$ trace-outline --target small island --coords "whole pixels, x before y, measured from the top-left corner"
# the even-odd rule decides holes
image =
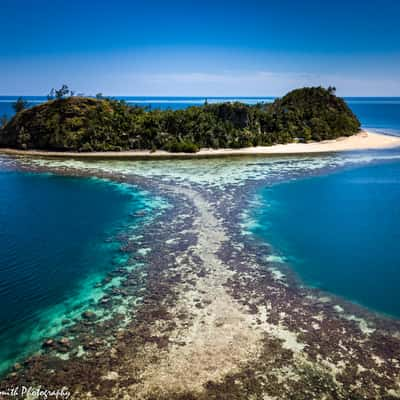
[[[173,153],[195,153],[202,149],[239,149],[258,146],[270,146],[278,144],[317,142],[351,136],[360,131],[360,122],[343,100],[335,95],[335,88],[309,87],[294,90],[270,104],[247,105],[239,102],[211,104],[190,107],[183,110],[162,110],[131,106],[122,101],[109,98],[98,98],[75,96],[66,96],[63,92],[55,99],[50,98],[46,103],[30,108],[21,107],[13,118],[0,129],[0,147],[21,150],[36,150],[54,152],[72,152],[83,153],[106,152],[120,152],[144,150],[154,152],[160,150]]]
[[[0,136],[0,400],[400,400],[400,73],[399,1],[194,1],[8,1],[1,2]]]

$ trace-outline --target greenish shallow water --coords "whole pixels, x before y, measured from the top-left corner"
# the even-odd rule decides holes
[[[351,300],[373,309],[400,318],[400,253],[399,249],[400,237],[400,162],[396,161],[360,167],[316,177],[300,179],[266,188],[260,191],[257,205],[252,209],[250,226],[252,232],[261,239],[271,244],[277,254],[283,257],[305,283]]]
[[[116,240],[106,240],[142,221],[139,217],[131,217],[134,212],[152,209],[154,200],[144,193],[133,187],[92,178],[74,178],[43,174],[34,174],[0,171],[0,313],[0,374],[21,357],[39,349],[44,338],[56,334],[61,327],[62,320],[76,318],[102,295],[102,288],[93,288],[111,269],[126,262],[127,256],[120,252],[120,243]]]

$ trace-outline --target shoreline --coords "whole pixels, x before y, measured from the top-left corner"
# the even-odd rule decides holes
[[[266,182],[247,180],[243,186],[232,185],[218,188],[173,180],[166,181],[91,169],[53,167],[36,164],[28,159],[19,161],[20,169],[34,172],[50,172],[73,176],[95,176],[129,184],[137,184],[157,195],[167,198],[174,205],[168,212],[160,215],[155,223],[143,227],[141,240],[127,235],[125,248],[130,256],[126,266],[139,261],[144,267],[137,269],[117,268],[114,273],[122,279],[97,306],[107,314],[119,309],[121,302],[137,296],[138,290],[142,299],[133,309],[127,307],[122,315],[117,312],[109,321],[102,321],[96,310],[92,318],[84,318],[51,339],[51,345],[14,368],[4,380],[3,387],[16,387],[31,382],[50,388],[56,382],[67,387],[74,399],[117,399],[125,396],[134,399],[180,400],[187,397],[196,400],[227,397],[236,398],[291,398],[295,393],[305,398],[334,394],[336,399],[344,400],[355,394],[364,398],[387,398],[389,394],[400,395],[398,361],[400,351],[399,322],[372,315],[364,309],[313,288],[298,286],[289,271],[278,275],[273,271],[277,264],[266,259],[263,255],[271,254],[268,245],[242,233],[240,210],[248,207],[251,193]],[[125,315],[132,316],[131,322],[122,328],[119,324]],[[141,248],[151,248],[148,252],[137,252]]]
[[[183,158],[208,158],[230,156],[286,155],[307,154],[314,154],[351,151],[363,150],[384,149],[400,147],[400,137],[366,131],[362,131],[359,133],[349,137],[342,137],[337,139],[318,142],[306,143],[300,143],[278,144],[270,146],[260,146],[237,149],[202,149],[196,153],[171,153],[166,151],[160,150],[153,152],[146,150],[142,150],[99,152],[82,153],[76,152],[62,152],[35,150],[24,150],[4,148],[0,148],[0,154],[60,158],[71,158],[116,159],[160,159]]]

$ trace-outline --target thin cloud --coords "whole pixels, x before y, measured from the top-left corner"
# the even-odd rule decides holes
[[[326,86],[333,85],[337,87],[339,95],[378,96],[394,96],[400,92],[400,82],[395,79],[387,78],[377,78],[366,76],[361,77],[353,76],[345,76],[337,74],[318,74],[303,72],[284,72],[262,71],[243,73],[227,72],[218,73],[191,72],[185,73],[147,74],[135,77],[132,82],[132,91],[140,87],[144,91],[140,93],[190,96],[197,95],[221,96],[225,95],[238,96],[254,95],[261,96],[274,95],[279,96],[294,88],[306,86]]]

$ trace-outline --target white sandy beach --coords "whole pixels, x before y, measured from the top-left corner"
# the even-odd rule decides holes
[[[320,142],[280,144],[271,146],[261,146],[238,149],[202,149],[196,153],[171,153],[159,150],[154,152],[148,151],[136,151],[138,150],[117,152],[113,151],[109,152],[92,152],[88,153],[68,152],[59,152],[32,150],[0,149],[0,153],[14,155],[25,155],[51,157],[98,158],[170,158],[177,157],[181,158],[230,156],[257,155],[281,155],[337,152],[391,148],[400,146],[400,137],[393,136],[365,131],[363,131],[358,134],[350,137],[344,137],[333,140],[328,140]]]

